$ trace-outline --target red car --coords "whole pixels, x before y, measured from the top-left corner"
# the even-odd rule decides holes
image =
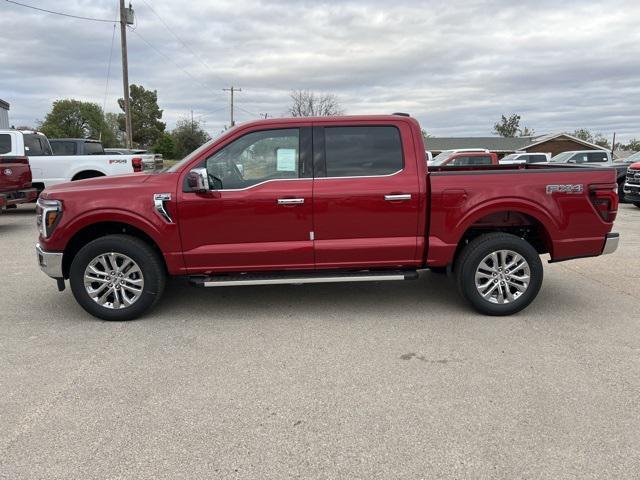
[[[268,284],[407,280],[416,278],[422,268],[454,272],[462,294],[476,310],[489,315],[509,315],[526,307],[537,295],[544,275],[540,254],[548,253],[552,262],[611,253],[617,248],[618,233],[611,233],[618,206],[614,169],[581,169],[544,165],[498,166],[427,170],[420,124],[408,115],[270,119],[240,125],[207,143],[165,172],[84,180],[46,188],[38,203],[39,243],[36,248],[40,266],[63,290],[67,278],[76,299],[90,314],[110,321],[138,318],[160,299],[167,275],[187,277],[194,285],[203,287]]]
[[[31,171],[27,157],[4,157],[0,159],[0,213],[7,208],[16,206],[17,204],[34,201],[37,196],[37,190],[31,187],[32,178]]]

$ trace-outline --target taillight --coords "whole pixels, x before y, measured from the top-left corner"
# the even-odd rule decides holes
[[[589,186],[590,194],[590,199],[596,210],[601,217],[606,222],[613,222],[617,215],[618,203],[617,184],[613,183],[614,184],[597,184]]]
[[[133,171],[136,172],[141,172],[143,168],[143,163],[142,158],[137,157],[133,157],[135,158],[132,158],[132,163]]]

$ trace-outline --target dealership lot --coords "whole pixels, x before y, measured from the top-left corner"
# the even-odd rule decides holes
[[[427,272],[416,282],[244,287],[197,290],[174,280],[158,307],[140,321],[108,324],[88,316],[74,300],[69,289],[58,294],[55,283],[38,270],[33,246],[36,236],[33,205],[0,215],[0,478],[440,478],[639,478],[640,462],[640,208],[622,204],[614,230],[622,234],[620,249],[613,255],[545,266],[545,280],[539,297],[527,310],[513,317],[493,318],[475,314],[463,303],[449,279]]]

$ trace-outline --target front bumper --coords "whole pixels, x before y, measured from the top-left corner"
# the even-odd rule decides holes
[[[623,189],[625,200],[633,202],[640,202],[640,185],[634,184],[625,183]]]
[[[608,233],[605,238],[605,242],[602,254],[610,254],[616,251],[618,247],[620,237],[619,233]]]
[[[38,243],[36,246],[36,251],[38,259],[38,263],[41,270],[50,277],[56,279],[63,279],[62,263],[63,253],[59,252],[45,252]]]

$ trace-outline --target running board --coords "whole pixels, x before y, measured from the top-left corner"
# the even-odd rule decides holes
[[[366,271],[347,273],[342,272],[334,273],[327,272],[323,273],[318,272],[308,273],[262,274],[221,275],[217,276],[195,276],[188,279],[193,286],[205,287],[211,287],[245,285],[266,285],[289,284],[326,283],[351,282],[382,281],[414,280],[418,278],[418,272],[414,270],[403,270],[399,271]]]

